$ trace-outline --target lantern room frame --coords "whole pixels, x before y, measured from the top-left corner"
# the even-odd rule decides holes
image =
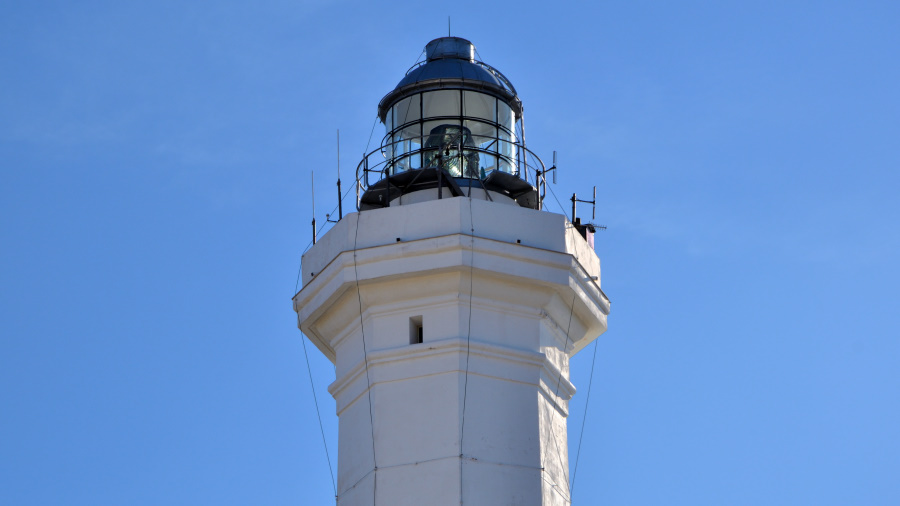
[[[505,195],[524,207],[540,209],[546,187],[545,175],[548,171],[540,158],[525,146],[523,106],[512,83],[497,69],[474,58],[474,47],[469,41],[456,37],[444,37],[430,42],[426,47],[426,60],[411,67],[395,89],[386,95],[378,105],[378,115],[386,131],[378,147],[365,155],[357,168],[357,209],[363,210],[388,206],[398,196],[424,189],[437,188],[440,199],[444,190],[455,196],[464,194],[463,187],[480,188]]]

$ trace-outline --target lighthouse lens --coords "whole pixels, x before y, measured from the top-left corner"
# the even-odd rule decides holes
[[[468,128],[450,124],[443,124],[432,129],[426,142],[424,152],[426,168],[442,168],[454,177],[479,178],[479,155],[477,151],[465,148],[474,146],[471,133]]]

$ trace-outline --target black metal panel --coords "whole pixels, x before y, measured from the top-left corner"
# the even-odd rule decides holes
[[[366,210],[387,207],[392,200],[403,195],[422,190],[437,188],[441,186],[446,189],[451,197],[463,196],[464,194],[457,181],[444,170],[432,168],[408,170],[385,178],[369,186],[360,198],[360,210]]]
[[[422,190],[437,188],[441,185],[448,190],[450,197],[464,196],[465,194],[460,185],[479,187],[507,196],[517,202],[520,206],[535,209],[539,206],[537,190],[528,183],[516,176],[498,171],[494,171],[484,180],[451,177],[446,171],[440,171],[434,168],[408,170],[385,178],[369,186],[360,199],[360,210],[366,210],[387,207],[391,201],[403,195]]]
[[[520,206],[534,209],[538,209],[538,194],[536,189],[531,184],[515,175],[499,171],[492,171],[483,182],[484,188],[488,190],[503,194],[515,200]]]
[[[478,64],[458,59],[443,59],[429,62],[412,70],[395,87],[400,88],[414,83],[437,79],[461,79],[484,82],[499,88],[503,88],[503,83],[486,69]]]
[[[428,43],[425,50],[427,60],[431,61],[443,58],[454,58],[474,61],[475,53],[475,47],[469,40],[458,37],[449,36],[447,37],[441,37],[433,40]]]

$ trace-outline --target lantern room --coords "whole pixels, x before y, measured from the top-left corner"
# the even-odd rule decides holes
[[[378,115],[385,132],[379,148],[366,155],[357,170],[359,210],[363,210],[451,196],[467,195],[534,208],[539,206],[537,190],[544,167],[540,159],[525,148],[524,137],[523,107],[514,87],[504,75],[489,65],[476,59],[475,46],[468,40],[457,37],[443,37],[430,41],[425,47],[425,60],[414,65],[378,105]]]

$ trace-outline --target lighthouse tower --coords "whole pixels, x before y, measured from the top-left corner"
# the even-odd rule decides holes
[[[443,37],[426,44],[426,60],[409,71],[377,107],[386,131],[380,147],[362,159],[357,171],[357,212],[346,215],[302,257],[303,289],[292,299],[303,332],[335,366],[335,380],[330,386],[339,419],[338,504],[343,506],[464,505],[563,505],[570,504],[566,417],[575,388],[569,381],[569,358],[605,331],[610,302],[600,288],[600,262],[593,250],[591,228],[541,209],[548,168],[524,146],[523,106],[511,82],[490,65],[476,60],[473,44],[459,37]]]

